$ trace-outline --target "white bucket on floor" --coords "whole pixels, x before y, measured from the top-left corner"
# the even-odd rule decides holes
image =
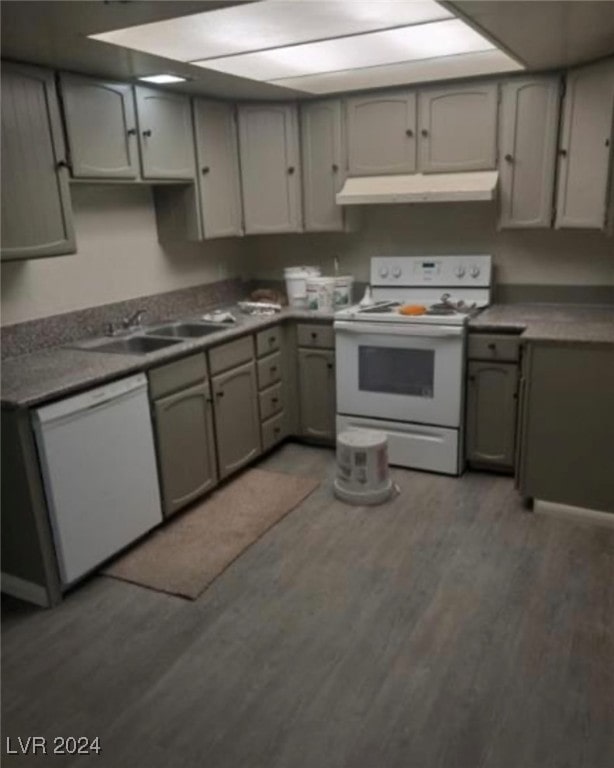
[[[387,444],[387,434],[373,430],[348,430],[337,435],[337,474],[334,484],[334,494],[340,499],[354,505],[373,505],[382,503],[391,497],[394,487],[389,475]]]
[[[335,296],[335,277],[309,277],[307,280],[307,299],[308,309],[321,312],[333,312],[335,308],[334,300]]]
[[[284,268],[284,274],[289,306],[297,308],[307,308],[307,278],[320,275],[321,271],[319,267],[301,266]]]

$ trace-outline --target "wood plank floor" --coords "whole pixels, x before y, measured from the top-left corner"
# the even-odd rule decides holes
[[[333,499],[329,490],[335,467],[333,451],[289,444],[261,463],[265,468],[324,477],[322,486],[235,562],[195,603],[104,577],[93,577],[53,611],[36,610],[6,599],[3,605],[2,648],[3,764],[43,765],[44,758],[5,756],[7,736],[100,736],[101,756],[53,758],[53,765],[122,768],[599,768],[614,767],[614,530],[524,513],[510,478],[470,472],[459,479],[393,469],[402,494],[377,509],[353,508]]]

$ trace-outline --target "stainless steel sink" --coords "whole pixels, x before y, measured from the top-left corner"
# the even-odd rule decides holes
[[[126,338],[119,338],[86,347],[91,351],[102,352],[130,354],[145,354],[156,351],[180,342],[180,339],[153,338],[145,335],[141,336],[134,336]]]
[[[215,333],[228,327],[221,324],[216,324],[181,322],[177,322],[149,329],[146,333],[149,336],[162,336],[175,337],[180,339],[191,338],[199,338],[210,334]]]

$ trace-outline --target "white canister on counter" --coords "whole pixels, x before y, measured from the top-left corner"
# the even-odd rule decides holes
[[[308,309],[321,312],[334,312],[335,281],[335,277],[311,277],[307,279],[307,301]]]
[[[352,276],[335,276],[334,297],[334,307],[335,311],[339,309],[346,308],[352,304],[352,291],[354,279]]]
[[[308,278],[320,275],[321,271],[319,267],[309,266],[285,267],[284,274],[289,306],[297,308],[307,308],[308,304],[307,289],[307,282]]]

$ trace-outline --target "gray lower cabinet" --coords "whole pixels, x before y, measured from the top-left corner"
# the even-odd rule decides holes
[[[62,72],[60,80],[66,131],[70,153],[72,175],[76,178],[107,179],[136,179],[139,175],[138,141],[133,89],[131,84],[101,80]]]
[[[1,154],[2,158],[1,191],[1,258],[6,261],[68,254],[76,252],[68,179],[68,170],[58,102],[53,72],[39,68],[2,62],[1,85]]]
[[[218,455],[219,473],[221,478],[225,478],[250,462],[261,453],[260,427],[258,409],[258,392],[255,363],[251,361],[213,377],[212,384]]]
[[[523,497],[614,513],[614,353],[610,345],[589,344],[529,343],[522,367],[521,408],[517,485]]]
[[[335,355],[334,350],[311,348],[298,348],[300,427],[302,436],[312,438],[329,441],[333,441],[335,437],[336,400],[335,393]]]
[[[512,470],[514,463],[514,454],[516,427],[518,367],[515,363],[504,363],[480,361],[469,362],[468,371],[466,426],[466,449],[467,459],[471,464],[492,466],[498,468]]]
[[[176,512],[212,488],[217,482],[212,408],[209,383],[203,382],[154,402],[154,414],[164,514],[168,516]]]

